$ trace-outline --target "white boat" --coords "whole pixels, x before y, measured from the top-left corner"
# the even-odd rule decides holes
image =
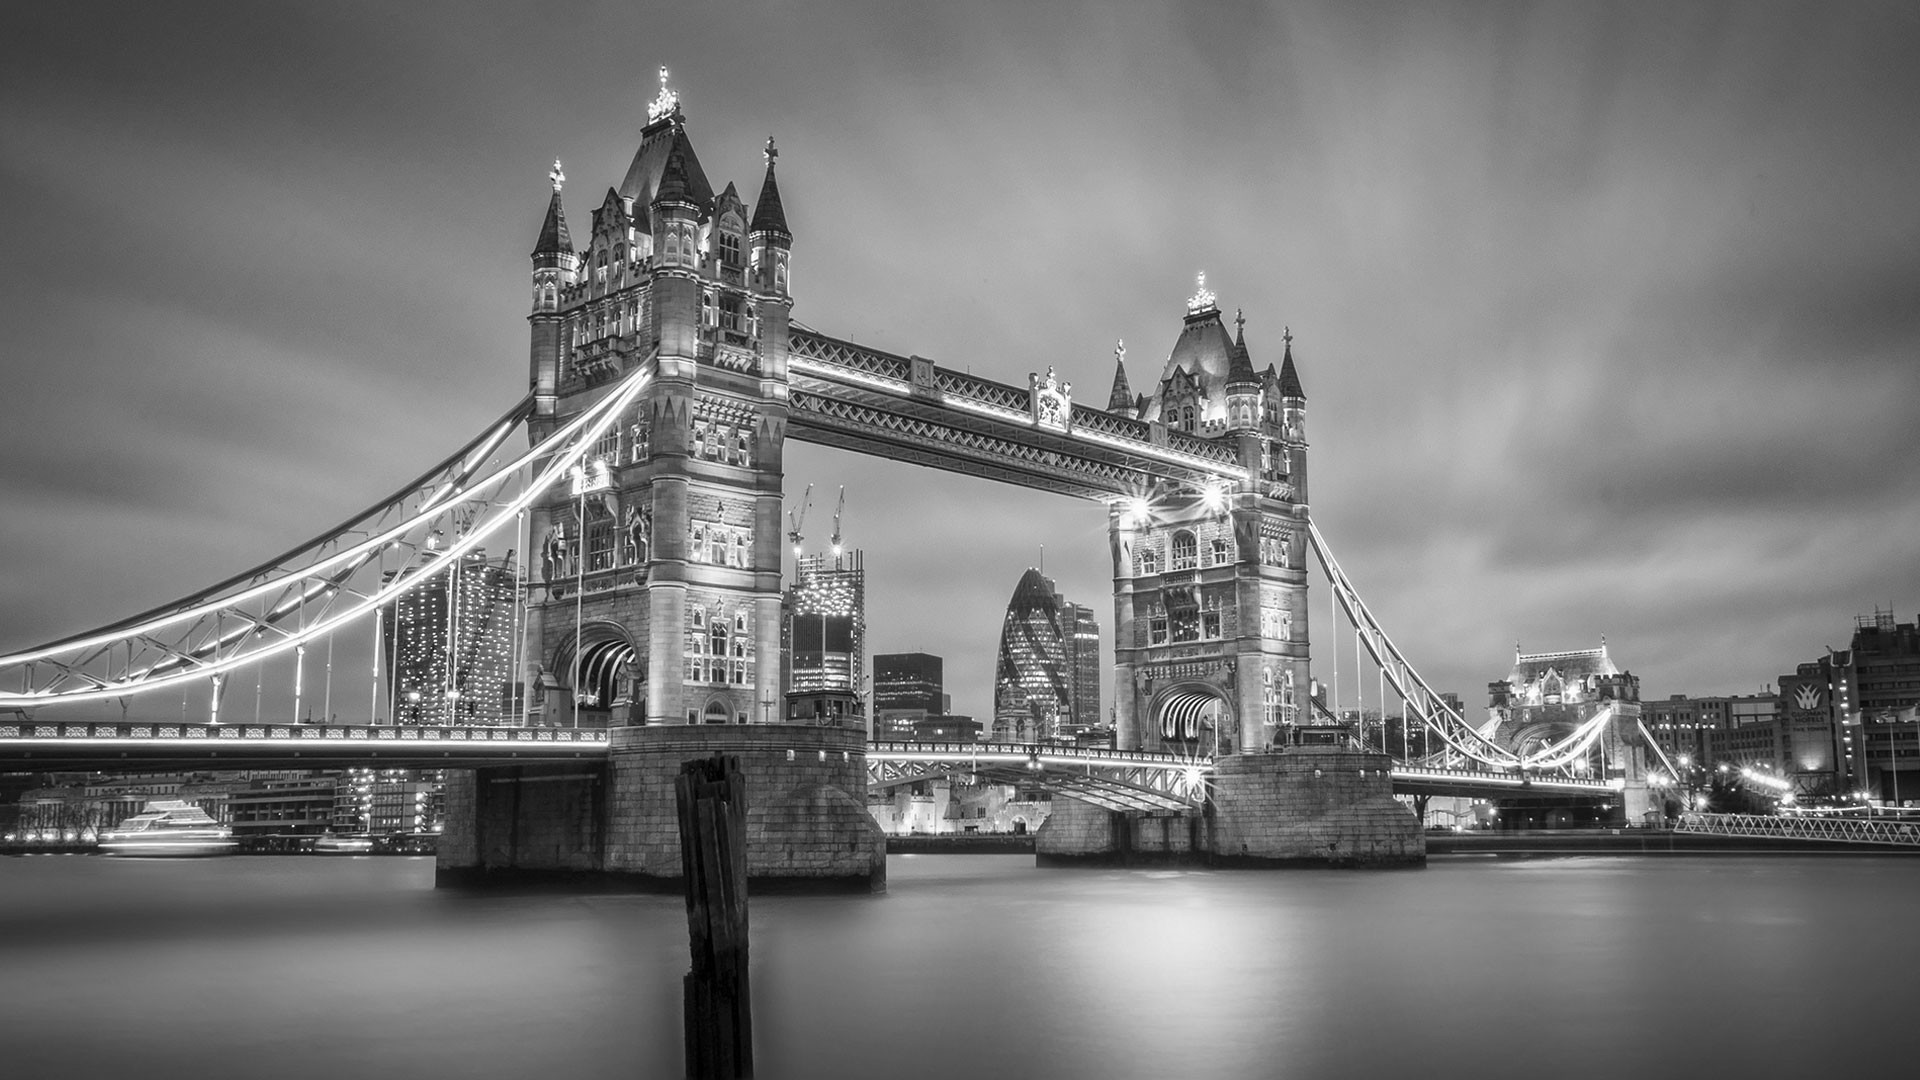
[[[206,856],[230,854],[237,847],[230,828],[217,822],[201,808],[180,800],[156,800],[148,802],[142,812],[121,822],[116,828],[101,835],[98,847],[108,855],[153,857]]]
[[[312,849],[315,853],[328,854],[366,854],[371,852],[373,845],[372,836],[365,834],[329,834],[321,835],[315,838]]]

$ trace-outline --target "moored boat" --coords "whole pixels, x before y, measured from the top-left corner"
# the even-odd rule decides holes
[[[367,834],[339,834],[327,833],[315,838],[312,849],[315,853],[326,854],[369,854],[373,847],[372,837]]]
[[[237,847],[230,828],[217,822],[201,808],[180,800],[156,800],[148,802],[142,812],[123,821],[114,829],[100,835],[99,848],[108,855],[154,857],[207,856],[231,854]]]

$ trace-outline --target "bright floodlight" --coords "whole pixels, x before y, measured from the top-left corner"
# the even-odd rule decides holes
[[[1209,513],[1217,513],[1224,509],[1227,503],[1227,493],[1224,485],[1216,483],[1207,485],[1202,492],[1202,505]]]
[[[1127,500],[1125,512],[1128,518],[1135,524],[1141,524],[1147,521],[1149,514],[1149,507],[1147,501],[1143,498],[1135,496]]]

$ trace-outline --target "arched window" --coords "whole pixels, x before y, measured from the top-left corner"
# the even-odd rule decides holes
[[[736,433],[736,445],[737,463],[748,468],[752,465],[751,449],[748,434],[742,429]]]
[[[1194,430],[1194,410],[1190,407],[1185,407],[1181,413],[1181,424],[1183,429],[1190,432]]]
[[[691,543],[689,555],[695,561],[706,561],[706,530],[704,525],[697,524],[692,527]]]
[[[723,619],[716,618],[711,621],[708,632],[709,655],[716,659],[716,668],[721,668],[729,653],[728,642],[730,630]]]
[[[1193,533],[1182,530],[1172,536],[1170,569],[1174,571],[1191,570],[1197,568],[1197,542]]]
[[[731,713],[726,703],[717,699],[707,703],[703,717],[704,722],[710,724],[724,724],[731,721]]]

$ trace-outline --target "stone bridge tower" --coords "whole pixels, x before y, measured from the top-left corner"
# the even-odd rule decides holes
[[[1109,408],[1149,422],[1157,442],[1173,430],[1233,444],[1246,471],[1242,480],[1207,491],[1155,490],[1113,508],[1109,517],[1116,609],[1116,728],[1119,747],[1226,755],[1264,750],[1283,742],[1286,728],[1307,718],[1310,673],[1307,632],[1307,513],[1305,398],[1291,355],[1291,334],[1285,334],[1282,365],[1255,372],[1240,317],[1230,335],[1202,275],[1160,379],[1151,394],[1130,399],[1121,349]]]
[[[450,777],[440,868],[443,880],[593,872],[668,883],[682,876],[674,783],[683,762],[721,752],[739,760],[747,787],[747,874],[760,883],[869,890],[885,887],[885,839],[866,811],[865,729],[787,722],[780,704],[782,452],[787,431],[791,237],[776,181],[772,139],[757,201],[749,208],[731,184],[715,194],[689,140],[679,101],[664,72],[626,177],[599,200],[586,246],[577,252],[562,209],[560,168],[533,258],[530,374],[535,442],[595,404],[636,371],[649,379],[634,405],[573,469],[572,486],[545,494],[529,512],[522,717],[528,725],[607,728],[608,758],[604,768],[509,766]]]
[[[644,368],[652,380],[637,403],[577,469],[571,489],[554,492],[532,510],[526,714],[537,725],[614,726],[732,723],[779,718],[780,527],[791,241],[776,181],[772,140],[759,197],[750,212],[731,183],[716,195],[692,147],[677,98],[663,82],[625,179],[599,201],[586,249],[575,253],[562,210],[558,164],[551,205],[534,254],[531,381],[536,399],[536,439],[590,405],[626,374]]]

